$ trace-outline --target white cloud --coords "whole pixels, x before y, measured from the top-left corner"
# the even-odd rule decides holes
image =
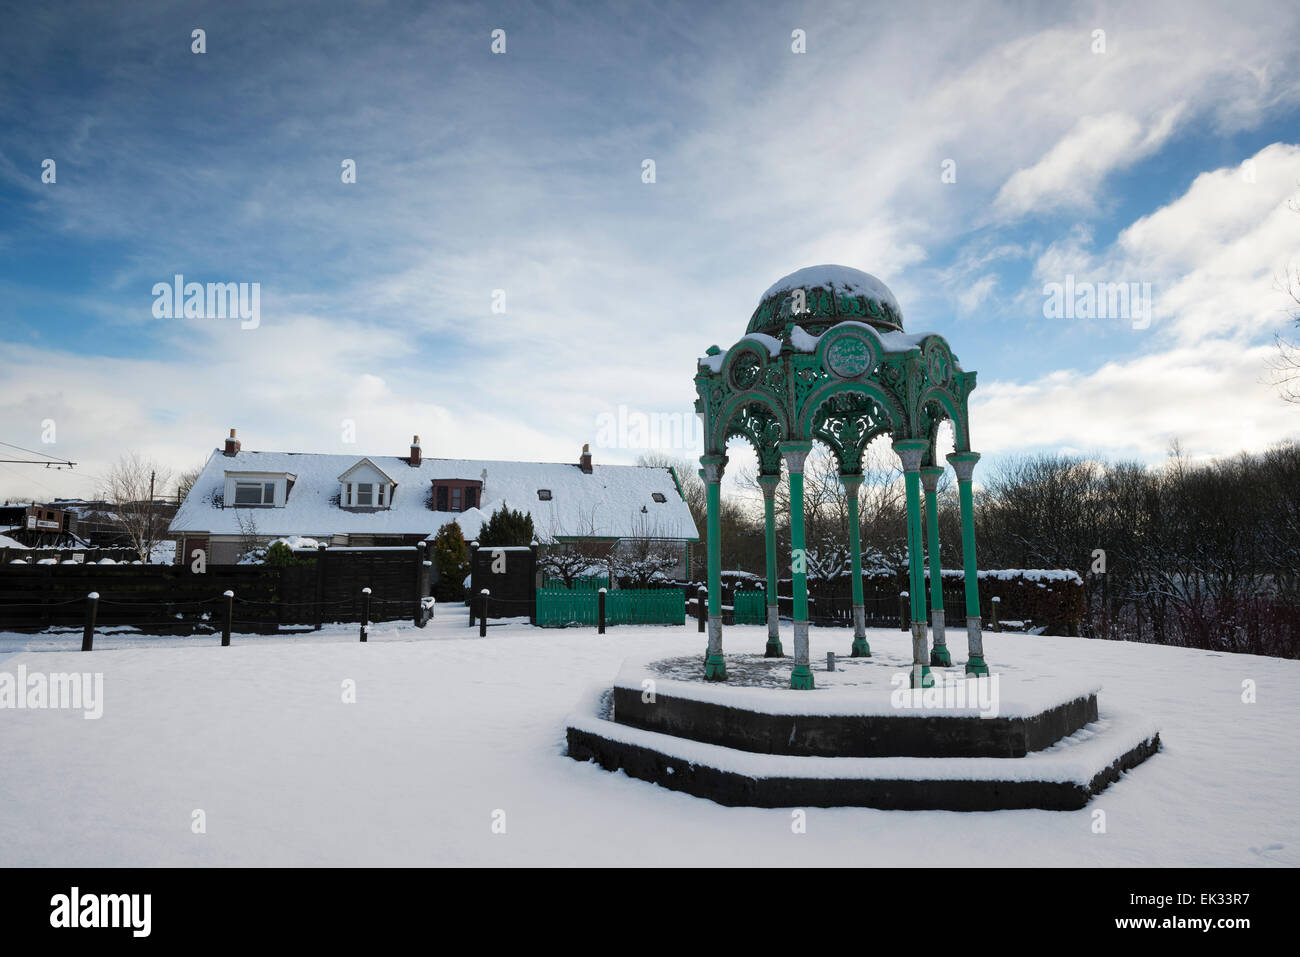
[[[1300,420],[1295,407],[1284,404],[1269,381],[1267,362],[1275,354],[1270,335],[1288,320],[1288,300],[1272,279],[1300,250],[1300,214],[1290,207],[1300,175],[1300,147],[1274,143],[1253,156],[1254,181],[1245,180],[1238,166],[1202,173],[1183,195],[1124,229],[1113,246],[1092,257],[1079,234],[1049,249],[1037,262],[1036,276],[1058,282],[1069,271],[1080,281],[1150,281],[1157,288],[1156,323],[1146,333],[1124,328],[1122,340],[1139,355],[1107,362],[1095,371],[1059,370],[1024,383],[994,381],[982,384],[972,398],[973,430],[988,451],[1021,451],[1037,447],[1059,445],[1148,459],[1161,453],[1174,436],[1194,455],[1263,448],[1283,439],[1300,437]]]
[[[1089,374],[1066,369],[1025,383],[996,382],[980,386],[972,397],[972,438],[978,450],[996,453],[1033,451],[1046,447],[1067,446],[1112,458],[1129,457],[1144,460],[1161,457],[1174,437],[1179,439],[1190,455],[1220,454],[1241,449],[1258,450],[1284,439],[1300,437],[1300,418],[1261,377],[1270,346],[1242,347],[1228,340],[1206,339],[1195,345],[1110,363]]]
[[[994,203],[1000,215],[1011,219],[1029,213],[1068,209],[1092,209],[1098,186],[1109,173],[1133,164],[1157,150],[1171,134],[1181,110],[1180,106],[1165,111],[1146,127],[1134,117],[1120,112],[1084,117],[1034,165],[1014,173],[999,191]]]
[[[965,290],[958,293],[957,297],[960,308],[963,313],[971,313],[992,294],[998,283],[998,277],[994,274],[989,274],[980,277],[968,286]]]
[[[1078,281],[1150,283],[1155,297],[1155,329],[1159,343],[1189,343],[1206,336],[1229,336],[1252,342],[1271,335],[1287,320],[1288,301],[1274,281],[1300,253],[1300,216],[1293,207],[1300,196],[1300,146],[1275,142],[1239,164],[1200,174],[1182,195],[1123,229],[1114,244],[1098,253],[1090,250],[1091,235],[1081,229],[1050,245],[1037,259],[1033,275],[1040,282],[1061,282],[1070,274]]]

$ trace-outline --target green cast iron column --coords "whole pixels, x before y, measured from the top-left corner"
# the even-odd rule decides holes
[[[809,631],[803,503],[803,465],[811,446],[811,441],[787,441],[780,444],[789,474],[790,494],[794,647],[794,666],[791,678],[791,689],[808,690],[814,688],[814,680],[809,665]]]
[[[727,676],[722,649],[720,527],[720,483],[728,458],[724,455],[706,455],[701,457],[707,493],[707,536],[708,640],[705,667],[705,680],[725,681]]]
[[[928,448],[928,442],[923,439],[895,440],[893,447],[903,463],[907,506],[910,585],[911,625],[913,644],[913,662],[911,684],[912,688],[933,686],[934,679],[930,672],[927,651],[927,632],[925,620],[925,595],[922,564],[922,539],[919,472],[922,459]]]
[[[942,467],[932,466],[921,469],[920,476],[925,495],[925,524],[928,538],[927,553],[929,571],[930,619],[933,644],[930,656],[931,666],[951,667],[951,655],[946,644],[945,615],[943,601],[943,591],[938,522],[937,487],[938,481],[945,471]]]
[[[840,481],[844,485],[848,507],[850,556],[852,583],[852,606],[854,637],[851,649],[851,657],[871,657],[871,651],[865,635],[865,616],[862,581],[859,518],[859,492],[863,477],[859,475],[840,475]]]
[[[980,456],[974,452],[954,452],[946,457],[953,467],[958,479],[961,517],[963,532],[963,559],[968,641],[968,661],[965,668],[966,673],[972,675],[989,675],[989,670],[984,658],[979,597],[973,513],[973,498],[971,481],[974,467]]]
[[[758,480],[764,497],[767,583],[766,599],[768,638],[764,657],[784,657],[779,632],[779,626],[775,516],[775,491],[781,475],[761,474]]]

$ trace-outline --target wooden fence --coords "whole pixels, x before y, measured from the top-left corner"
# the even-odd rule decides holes
[[[97,621],[103,626],[130,625],[155,634],[185,634],[218,630],[227,604],[226,591],[234,592],[234,629],[258,632],[275,631],[281,626],[361,621],[364,588],[369,588],[369,620],[376,621],[404,619],[423,621],[425,597],[431,594],[431,568],[422,545],[385,548],[295,550],[293,565],[208,565],[201,574],[184,565],[14,564],[0,566],[0,629],[31,629],[83,623],[87,594],[98,593]]]
[[[45,562],[95,564],[105,560],[113,564],[139,562],[139,554],[135,549],[127,547],[78,547],[74,548],[40,547],[26,548],[0,547],[0,566],[6,566],[15,562],[34,564]]]

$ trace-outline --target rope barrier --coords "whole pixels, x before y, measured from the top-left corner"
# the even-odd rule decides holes
[[[255,605],[292,607],[315,606],[344,604],[357,600],[351,598],[316,601],[293,602],[279,601],[262,601],[251,599],[246,599],[236,595],[233,600],[237,603]]]
[[[62,606],[72,604],[81,604],[85,602],[86,598],[79,598],[63,601],[53,601],[41,603],[0,603],[0,610],[4,610],[16,608],[49,608]]]
[[[203,605],[211,603],[219,599],[168,599],[133,601],[122,601],[100,597],[99,601],[101,605],[113,605],[127,607],[162,606],[195,605]],[[83,598],[76,601],[84,601]]]

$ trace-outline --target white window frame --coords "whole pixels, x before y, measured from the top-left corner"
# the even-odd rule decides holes
[[[277,495],[276,482],[257,479],[234,479],[234,494],[235,500],[233,504],[237,506],[254,506],[275,505]],[[252,487],[257,489],[259,494],[259,500],[255,502],[239,501],[239,493],[241,487],[247,488]],[[267,494],[269,488],[269,501]]]
[[[392,492],[393,484],[384,482],[360,483],[349,482],[342,484],[342,489],[340,495],[340,506],[346,508],[377,508],[386,509],[391,507]],[[359,488],[362,485],[370,485],[372,489],[371,504],[361,504]]]
[[[244,471],[231,470],[225,473],[223,506],[252,508],[263,507],[284,507],[289,492],[289,485],[297,480],[297,476],[291,473]],[[261,493],[257,502],[238,502],[238,491],[241,486],[246,488],[250,486],[261,486]],[[267,486],[271,486],[271,494],[267,494]]]

